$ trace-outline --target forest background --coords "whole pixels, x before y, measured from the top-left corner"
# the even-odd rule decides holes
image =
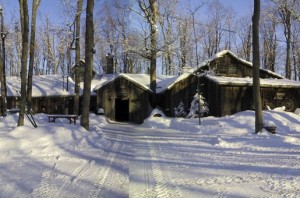
[[[158,0],[158,17],[157,74],[177,75],[183,72],[184,68],[197,67],[204,61],[223,49],[229,49],[245,60],[252,61],[252,36],[251,23],[253,11],[253,1],[211,0],[196,1],[190,0],[186,1],[180,0]],[[94,69],[101,74],[106,68],[106,60],[109,54],[114,56],[116,73],[149,73],[150,33],[149,26],[139,5],[144,0],[96,0],[94,9],[95,37],[94,41],[96,53],[94,57]],[[261,67],[272,70],[290,79],[300,80],[300,3],[295,0],[262,0],[260,31],[261,47]],[[37,29],[35,49],[34,75],[45,75],[56,74],[67,75],[70,70],[70,66],[74,65],[75,59],[67,56],[71,52],[71,57],[75,57],[75,51],[67,51],[74,46],[75,35],[74,22],[76,13],[77,1],[71,0],[42,0],[37,15]],[[21,33],[18,1],[1,0],[6,36],[5,40],[6,48],[6,76],[19,76],[21,69]],[[85,38],[85,15],[81,15],[81,37]],[[81,54],[84,59],[84,39],[80,39],[81,45]]]

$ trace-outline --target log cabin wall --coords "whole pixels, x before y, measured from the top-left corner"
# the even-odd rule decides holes
[[[189,110],[193,97],[197,92],[198,79],[195,75],[191,75],[174,84],[171,88],[166,90],[158,95],[158,106],[162,108],[162,109],[166,115],[166,116],[175,117],[174,108],[178,106],[181,101],[183,102],[185,106],[187,111]]]
[[[209,69],[214,70],[217,76],[238,77],[252,77],[253,75],[253,68],[251,64],[240,60],[233,56],[229,53],[212,60],[209,64]],[[283,78],[278,75],[274,73],[261,69],[260,72],[260,77],[263,78]]]
[[[110,119],[116,121],[122,121],[129,122],[142,123],[145,118],[151,113],[150,100],[150,91],[143,88],[139,85],[121,76],[97,90],[97,108],[101,108],[104,110],[104,114]]]
[[[57,114],[71,114],[72,112],[72,103],[73,97],[71,96],[47,96],[43,97],[36,97],[32,98],[32,113],[34,114],[38,113]],[[20,98],[18,97],[7,97],[7,108],[10,109],[14,109],[19,108],[19,104]]]
[[[205,96],[209,105],[210,111],[210,115],[220,117],[233,114],[241,111],[250,110],[254,110],[253,97],[253,90],[251,85],[244,85],[246,86],[237,85],[235,86],[231,84],[229,85],[223,84],[221,85],[211,80],[207,79],[205,80],[206,90],[204,96]],[[267,110],[269,106],[272,109],[278,107],[285,106],[287,112],[288,111],[293,112],[296,108],[300,107],[300,103],[299,99],[300,95],[300,88],[282,87],[275,87],[270,85],[261,87],[261,96],[262,100],[263,110]]]

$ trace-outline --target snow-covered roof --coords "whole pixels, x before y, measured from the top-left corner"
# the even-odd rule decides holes
[[[237,55],[231,51],[229,50],[223,50],[221,51],[215,55],[212,59],[223,57],[224,55],[229,54],[237,60],[242,63],[249,66],[253,67],[252,62],[250,62],[238,57],[238,55]],[[273,76],[278,78],[283,79],[284,77],[272,71],[265,69],[260,69],[260,70],[265,72]]]
[[[253,82],[253,78],[247,77],[243,78],[229,77],[217,76],[213,76],[207,75],[206,77],[211,80],[221,85],[243,86],[252,86]],[[286,79],[260,79],[260,85],[263,87],[273,87],[292,88],[300,88],[300,82]]]
[[[206,60],[199,64],[197,68],[194,68],[188,71],[190,73],[196,72],[199,69],[209,64],[209,62],[213,61],[215,59],[220,58],[228,54],[230,55],[238,61],[250,67],[253,67],[252,62],[250,62],[238,57],[239,56],[229,50],[222,50],[210,58]],[[272,71],[265,69],[260,69],[260,70],[273,76],[277,78],[284,79],[284,77]]]
[[[69,77],[68,81],[69,85],[69,91],[66,91],[67,77],[64,78],[60,75],[41,75],[37,76],[33,76],[32,96],[34,97],[53,96],[69,96],[74,95],[74,81]],[[6,78],[7,88],[7,96],[9,97],[16,96],[20,96],[21,84],[21,79],[18,77],[8,77]]]
[[[121,74],[106,74],[102,75],[99,79],[95,80],[94,85],[94,91],[99,89],[103,86],[117,78],[123,77],[128,80],[137,84],[146,90],[147,90],[151,91],[150,86],[150,75],[148,74],[128,74],[123,73]],[[173,83],[174,83],[179,76],[173,76],[157,75],[156,78],[157,88],[155,92],[160,93],[166,89]]]
[[[91,81],[91,95],[95,95],[97,94],[93,91],[95,91],[106,84],[112,81],[116,78],[117,75],[115,74],[106,74],[104,75],[96,75]],[[80,82],[80,94],[83,94],[84,84],[84,82]]]

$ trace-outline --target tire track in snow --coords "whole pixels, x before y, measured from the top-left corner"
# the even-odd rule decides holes
[[[120,147],[120,143],[116,142],[113,142],[113,144],[111,148],[109,149],[108,150],[112,151],[107,155],[108,156],[104,158],[107,159],[106,163],[101,167],[99,172],[98,173],[94,173],[98,175],[97,182],[98,183],[94,184],[97,188],[97,190],[91,192],[88,197],[101,197],[101,192],[106,186],[104,185],[107,178],[111,169],[113,163],[115,159],[116,153],[115,151],[118,151]]]
[[[134,147],[134,151],[133,153],[134,157],[130,167],[130,191],[129,193],[130,197],[135,198],[142,198],[140,197],[146,198],[155,197],[156,195],[154,188],[156,184],[155,181],[153,174],[153,165],[151,161],[151,155],[150,155],[148,142],[146,142],[142,141],[137,138],[135,141]]]
[[[157,197],[166,198],[181,197],[181,193],[179,192],[178,187],[171,183],[171,178],[168,172],[169,172],[167,167],[166,169],[166,164],[162,165],[161,164],[162,162],[158,163],[153,163],[153,170],[154,178],[156,179],[156,183],[155,190],[157,193]],[[151,148],[150,153],[153,158],[155,157],[158,160],[162,160],[163,158],[161,154],[163,152],[160,144],[154,141],[153,142],[154,148],[159,148],[157,149],[152,149]],[[147,141],[149,142],[149,138]]]
[[[94,166],[95,162],[94,160],[90,161],[90,162],[85,160],[82,164],[75,169],[67,180],[65,181],[56,194],[55,197],[64,197],[64,195],[68,195],[69,194],[68,190],[70,186],[77,182],[80,178],[85,176],[85,174],[89,172],[92,168]]]
[[[79,165],[68,177],[66,174],[62,174],[56,167],[58,162],[54,163],[54,164],[51,170],[47,169],[42,172],[41,181],[41,182],[38,188],[34,189],[33,193],[32,194],[33,197],[65,197],[70,194],[72,193],[69,188],[71,186],[76,186],[77,181],[80,181],[87,174],[91,171],[95,163],[95,161],[89,161],[91,162],[84,160],[81,165]]]
[[[140,169],[140,174],[135,175],[140,183],[144,183],[143,185],[139,184],[135,184],[140,186],[140,189],[136,189],[130,193],[131,197],[135,198],[144,197],[148,198],[152,197],[165,198],[181,197],[179,191],[176,186],[171,183],[171,179],[168,172],[169,170],[167,166],[163,161],[163,157],[160,153],[162,152],[160,143],[164,142],[159,138],[155,137],[151,137],[151,135],[147,135],[140,138],[142,139],[136,138],[135,143],[138,143],[136,150],[141,149],[143,150],[143,152],[139,151],[136,156],[138,160],[137,161],[138,168]]]
[[[41,198],[45,197],[50,197],[58,191],[59,187],[55,182],[51,182],[56,179],[56,177],[58,174],[58,172],[56,168],[57,163],[55,162],[53,166],[50,170],[48,169],[44,170],[41,174],[41,181],[39,185],[36,189],[33,190],[32,197],[36,197]]]

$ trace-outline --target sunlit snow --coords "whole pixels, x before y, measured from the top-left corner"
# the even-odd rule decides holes
[[[134,125],[122,123],[111,124],[102,116],[90,114],[90,132],[86,131],[78,124],[69,124],[68,120],[61,119],[54,123],[49,123],[45,114],[38,114],[34,116],[38,124],[38,128],[33,128],[28,120],[25,120],[25,126],[16,128],[18,118],[16,114],[0,119],[0,197],[108,197],[112,198],[127,197],[276,197],[298,197],[300,190],[300,116],[295,114],[281,111],[264,111],[264,121],[274,123],[277,128],[276,134],[271,134],[265,131],[259,134],[254,134],[254,111],[241,112],[234,115],[220,118],[212,117],[203,118],[199,126],[199,119],[191,119],[160,117],[155,117],[162,112],[156,111],[141,125]]]

